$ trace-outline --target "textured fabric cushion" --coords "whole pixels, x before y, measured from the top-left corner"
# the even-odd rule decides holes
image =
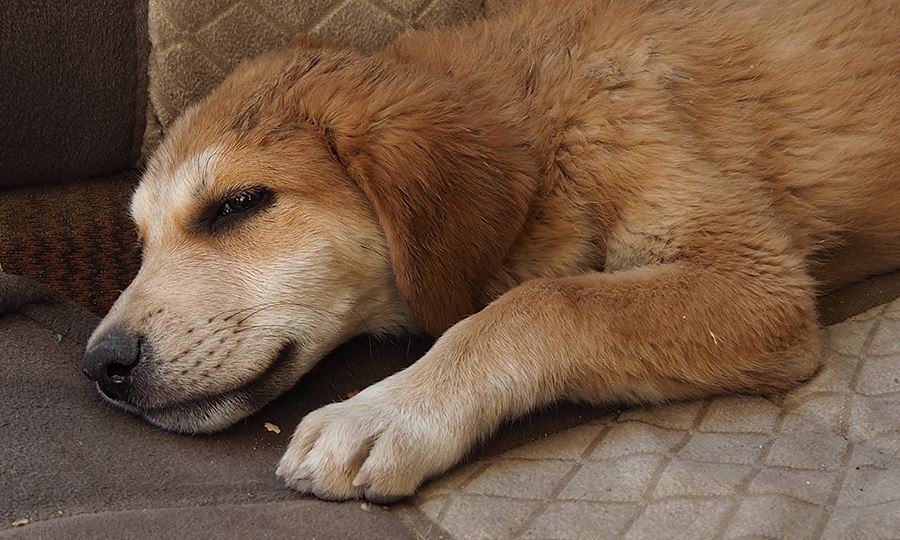
[[[137,174],[131,170],[83,180],[76,184],[70,183],[30,186],[8,190],[0,194],[0,262],[5,272],[27,276],[45,283],[97,314],[104,314],[122,289],[126,287],[137,271],[140,259],[136,233],[128,215],[128,206],[131,192],[137,180]]]
[[[211,90],[241,61],[282,44],[303,33],[326,38],[365,51],[370,51],[385,45],[404,29],[452,25],[479,17],[499,9],[507,0],[352,0],[340,2],[332,0],[268,0],[246,1],[206,0],[150,0],[149,34],[153,45],[150,63],[150,96],[153,114],[148,120],[145,144],[145,154],[156,145],[170,122],[188,105]]]
[[[149,49],[146,31],[146,0],[3,0],[0,4],[0,106],[3,119],[0,126],[0,187],[84,178],[118,170],[133,163],[138,156],[146,118],[146,61]]]
[[[80,372],[79,363],[86,341],[98,318],[37,282],[9,274],[0,274],[0,388],[0,538],[87,539],[110,538],[221,538],[320,539],[371,538],[405,540],[430,537],[427,529],[435,527],[411,509],[394,508],[390,512],[376,506],[362,508],[359,501],[339,505],[305,498],[283,487],[273,470],[299,418],[314,407],[333,401],[402,367],[423,351],[423,344],[376,346],[379,362],[372,362],[370,345],[363,340],[344,348],[290,393],[245,422],[217,435],[189,437],[164,432],[101,403],[94,387]],[[280,434],[266,429],[265,421],[281,426]]]
[[[472,456],[473,462],[426,486],[417,498],[386,510],[373,505],[325,503],[300,496],[283,488],[272,472],[296,422],[311,409],[339,399],[409,364],[429,347],[428,341],[399,339],[383,343],[362,338],[337,349],[290,391],[254,416],[219,434],[191,437],[169,434],[103,404],[77,367],[86,338],[99,319],[40,284],[17,276],[0,273],[0,388],[0,538],[86,539],[101,538],[312,538],[447,539],[507,537],[504,524],[519,523],[556,497],[583,497],[570,502],[586,514],[556,526],[549,534],[514,536],[568,538],[566,532],[600,514],[605,518],[575,538],[613,537],[623,515],[630,522],[635,501],[618,499],[623,492],[643,494],[641,505],[657,492],[641,483],[664,469],[656,466],[627,477],[620,460],[603,458],[598,450],[636,454],[635,464],[663,458],[672,475],[655,485],[679,496],[656,496],[657,503],[683,509],[737,507],[736,500],[748,503],[725,517],[745,530],[744,538],[769,531],[769,537],[834,538],[894,538],[877,532],[897,529],[897,383],[892,373],[897,350],[892,337],[900,326],[898,305],[826,331],[827,366],[813,382],[774,402],[758,398],[730,398],[633,410],[613,421],[607,409],[568,405],[536,413],[504,429]],[[523,442],[592,420],[585,430],[617,433],[594,448],[595,457],[578,473],[605,480],[581,483],[583,495],[554,492],[553,497],[536,495],[554,471],[580,470],[570,457],[583,454],[586,439],[547,454],[546,440],[509,455],[503,453]],[[653,505],[642,518],[650,524],[647,538],[674,537],[696,517],[653,514]],[[879,278],[876,288],[861,283],[847,293],[880,303],[899,290],[900,274]],[[733,456],[779,456],[780,462],[754,465],[749,470]],[[853,314],[859,305],[841,301],[831,305],[834,321]],[[698,441],[676,453],[664,446],[673,437]],[[831,514],[830,534],[804,524],[820,521]],[[770,439],[768,454],[754,452],[756,439]],[[697,523],[715,522],[721,515],[705,512]],[[851,351],[863,345],[873,356],[857,357]],[[457,531],[449,535],[427,516]],[[281,427],[280,434],[266,428],[266,421]],[[561,436],[582,439],[577,429]],[[752,474],[755,483],[733,481]],[[692,419],[702,409],[703,425]],[[609,484],[623,486],[609,496]],[[844,531],[869,531],[858,536]]]

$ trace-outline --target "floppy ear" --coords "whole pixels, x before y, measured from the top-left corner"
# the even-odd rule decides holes
[[[504,129],[480,112],[474,113],[464,99],[449,99],[447,94],[430,84],[397,87],[391,79],[386,88],[371,91],[389,93],[393,98],[379,106],[379,98],[369,94],[367,115],[355,116],[350,124],[340,125],[354,115],[334,119],[325,134],[349,174],[370,198],[389,241],[391,257],[400,294],[423,328],[434,337],[477,309],[476,299],[490,274],[497,268],[524,226],[536,185],[537,174],[531,156]]]

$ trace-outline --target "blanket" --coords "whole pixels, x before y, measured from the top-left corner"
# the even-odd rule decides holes
[[[508,425],[455,470],[426,484],[411,500],[386,508],[360,502],[324,503],[283,489],[273,471],[295,424],[311,409],[339,399],[415,361],[431,344],[416,336],[380,341],[362,337],[336,350],[293,389],[257,414],[218,435],[188,437],[164,432],[103,404],[78,368],[83,347],[98,317],[37,281],[0,273],[0,386],[0,538],[383,538],[388,539],[649,538],[727,538],[880,539],[900,537],[900,302],[884,296],[897,292],[900,274],[878,278],[849,290],[856,303],[836,294],[820,301],[821,311],[841,320],[823,329],[825,364],[814,380],[787,394],[761,397],[736,396],[624,410],[561,404]]]

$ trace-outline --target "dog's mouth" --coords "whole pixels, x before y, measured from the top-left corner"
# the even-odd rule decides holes
[[[139,404],[130,399],[124,399],[108,393],[100,383],[96,383],[98,391],[104,400],[117,408],[140,417],[158,427],[171,431],[189,434],[210,433],[222,430],[256,412],[273,400],[295,383],[296,374],[293,360],[299,353],[297,345],[289,341],[281,347],[267,368],[254,378],[238,388],[220,393],[196,397],[159,406],[154,406]]]

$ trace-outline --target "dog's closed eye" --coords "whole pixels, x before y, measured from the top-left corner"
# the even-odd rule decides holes
[[[233,214],[247,211],[257,206],[263,200],[265,193],[263,189],[258,191],[248,191],[240,192],[232,196],[223,202],[216,217],[218,219]]]
[[[198,220],[199,227],[216,232],[230,228],[246,218],[267,206],[274,200],[274,195],[271,190],[261,187],[255,187],[235,191],[223,198],[209,204]]]

